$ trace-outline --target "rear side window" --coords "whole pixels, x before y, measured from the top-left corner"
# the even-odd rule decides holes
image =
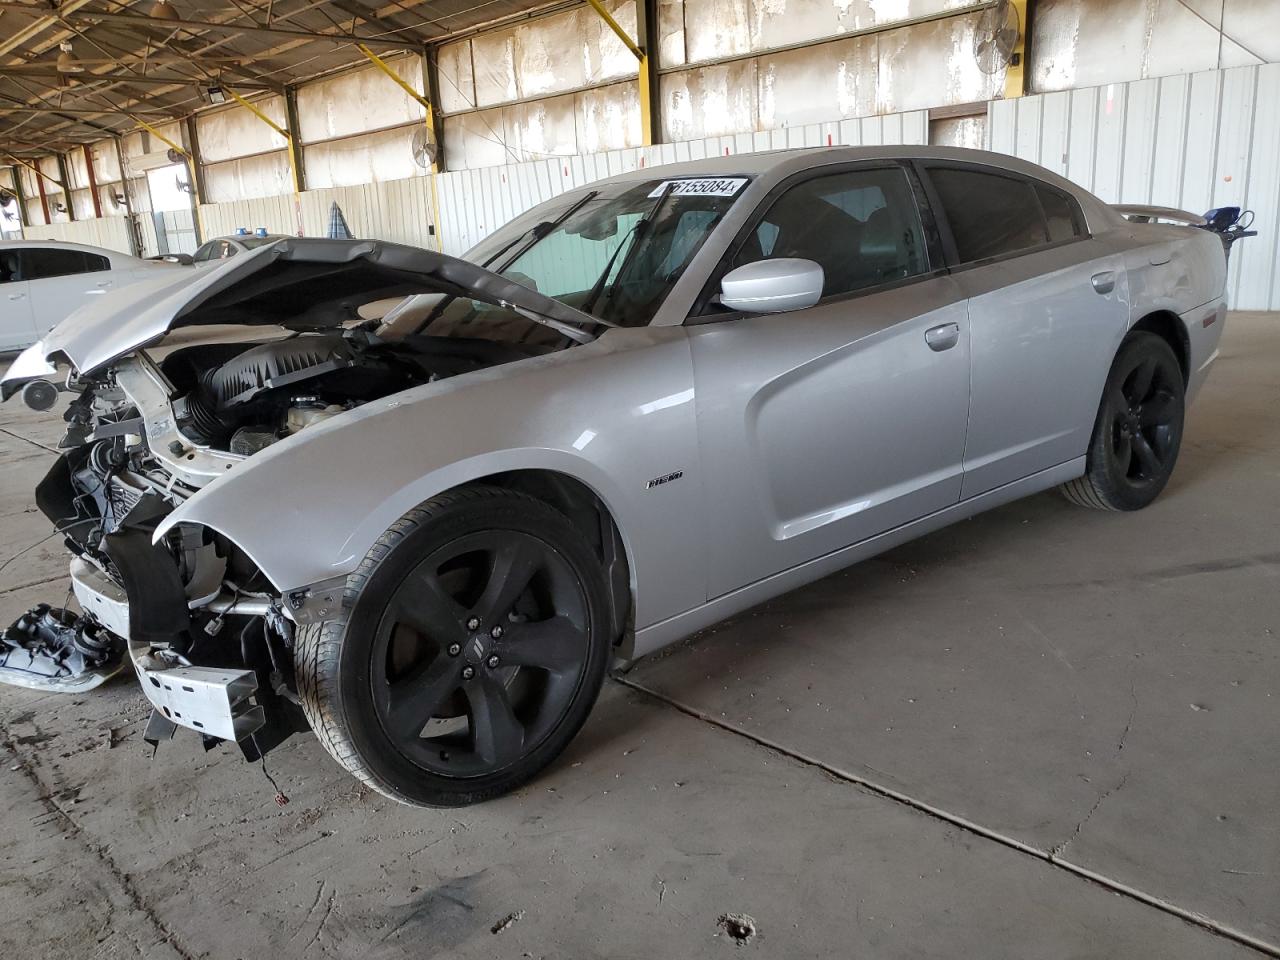
[[[38,280],[109,269],[109,263],[105,257],[68,249],[31,248],[21,251],[21,266],[22,280]]]
[[[1045,215],[1049,242],[1054,243],[1074,238],[1084,233],[1076,202],[1064,192],[1043,184],[1036,184],[1035,189]]]
[[[967,263],[1025,251],[1049,242],[1048,228],[1034,186],[1028,181],[969,169],[939,167],[928,170],[951,228],[960,262]]]

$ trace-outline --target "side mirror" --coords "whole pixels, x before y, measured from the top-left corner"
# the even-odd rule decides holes
[[[825,279],[823,268],[814,261],[796,258],[763,259],[735,268],[722,278],[720,304],[731,310],[753,313],[776,313],[806,308],[814,305],[821,297]]]

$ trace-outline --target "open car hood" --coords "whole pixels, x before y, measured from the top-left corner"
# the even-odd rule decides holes
[[[76,311],[29,351],[43,360],[64,356],[82,376],[153,342],[175,328],[203,324],[268,324],[303,330],[333,328],[357,319],[356,307],[375,300],[421,293],[437,292],[509,307],[561,329],[587,329],[601,321],[475,264],[437,252],[381,241],[289,238],[239,255],[212,270],[174,272],[132,284]]]

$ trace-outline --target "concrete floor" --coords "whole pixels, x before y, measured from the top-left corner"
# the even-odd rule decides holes
[[[0,789],[0,948],[17,957],[697,957],[740,949],[716,924],[726,911],[752,915],[759,932],[741,951],[771,957],[1193,958],[1280,955],[1280,602],[1280,314],[1233,314],[1218,367],[1190,417],[1175,480],[1154,507],[1134,515],[1100,515],[1046,493],[950,528],[738,617],[610,682],[588,726],[556,767],[517,795],[477,808],[443,812],[404,809],[357,788],[309,738],[297,737],[268,757],[267,768],[291,800],[280,808],[262,769],[182,735],[152,758],[139,736],[149,709],[129,678],[75,699],[0,688],[0,735],[7,753]],[[0,556],[8,557],[49,531],[29,492],[48,464],[60,423],[0,407]],[[0,617],[7,621],[38,600],[65,596],[63,550],[51,539],[0,571]]]

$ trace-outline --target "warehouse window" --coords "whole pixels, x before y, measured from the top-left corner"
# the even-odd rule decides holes
[[[904,172],[899,169],[862,169],[809,179],[789,189],[769,208],[734,259],[733,267],[765,258],[793,257],[811,260],[822,266],[825,275],[823,296],[835,296],[925,273],[928,269],[925,245],[912,190]]]
[[[968,263],[1026,251],[1049,242],[1049,233],[1034,187],[1026,180],[964,168],[934,167],[929,172],[951,228],[960,263]]]

